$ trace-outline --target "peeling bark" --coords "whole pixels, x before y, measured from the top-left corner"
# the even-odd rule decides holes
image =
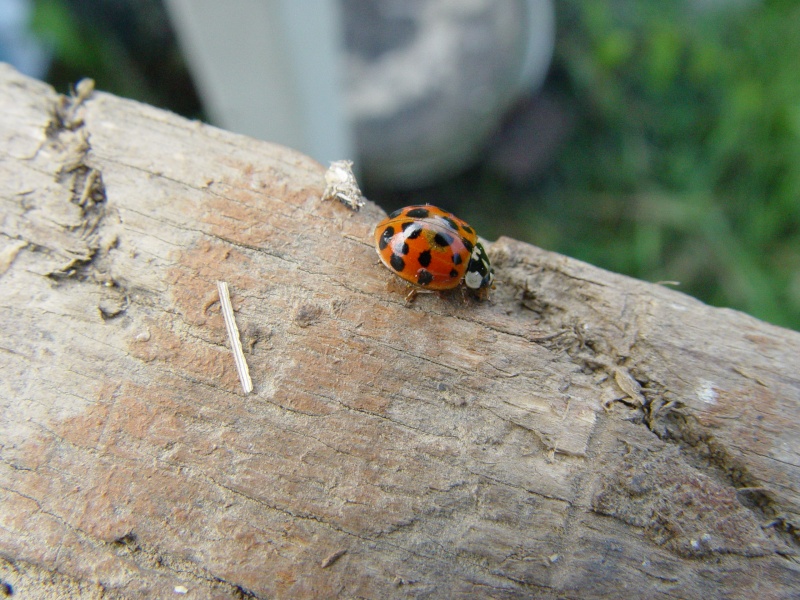
[[[459,295],[421,295],[410,308],[404,305],[404,288],[380,263],[371,245],[371,230],[384,213],[370,203],[356,214],[338,202],[323,202],[324,167],[292,151],[195,123],[153,108],[81,88],[76,98],[61,98],[50,88],[2,66],[0,281],[3,289],[0,337],[0,579],[22,597],[166,597],[182,591],[195,598],[356,597],[598,598],[631,594],[651,598],[789,598],[800,588],[797,560],[800,474],[800,336],[730,310],[712,308],[672,290],[627,278],[504,237],[489,246],[499,285],[488,303],[466,301]],[[217,280],[229,283],[255,392],[242,396],[215,294]]]

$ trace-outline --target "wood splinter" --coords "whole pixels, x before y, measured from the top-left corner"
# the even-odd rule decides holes
[[[235,320],[231,303],[228,286],[226,282],[218,281],[217,284],[222,312],[231,346],[238,375],[245,395],[249,394],[253,390],[253,386],[248,367],[243,352],[238,329]]]
[[[321,561],[320,566],[323,569],[328,567],[335,563],[338,559],[342,557],[347,551],[346,549],[341,549],[331,554]]]

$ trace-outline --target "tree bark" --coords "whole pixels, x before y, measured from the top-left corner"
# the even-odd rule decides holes
[[[406,307],[404,285],[380,263],[370,240],[383,211],[370,203],[358,214],[335,201],[321,201],[325,167],[291,150],[240,136],[83,87],[69,99],[5,66],[0,69],[2,175],[0,358],[0,579],[19,597],[50,597],[333,598],[593,598],[626,596],[654,598],[789,598],[800,590],[797,555],[800,512],[800,335],[731,310],[712,308],[678,292],[611,273],[506,237],[489,245],[498,283],[488,303],[426,293]],[[242,395],[217,300],[217,280],[229,283],[255,392]]]

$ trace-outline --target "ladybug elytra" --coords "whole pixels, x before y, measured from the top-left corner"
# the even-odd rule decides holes
[[[376,249],[384,265],[405,280],[421,288],[437,291],[454,289],[463,282],[467,289],[482,298],[493,283],[494,275],[487,254],[478,240],[475,230],[464,221],[450,213],[432,205],[417,205],[398,209],[378,224],[374,233]]]

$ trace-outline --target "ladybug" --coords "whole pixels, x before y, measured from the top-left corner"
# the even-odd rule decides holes
[[[480,298],[484,298],[493,284],[494,276],[487,254],[478,240],[476,231],[464,221],[450,213],[432,205],[415,205],[396,210],[377,225],[374,235],[377,252],[384,265],[405,280],[423,289],[437,291],[454,289],[463,282],[466,288]],[[414,288],[407,299],[411,301],[419,290]]]

